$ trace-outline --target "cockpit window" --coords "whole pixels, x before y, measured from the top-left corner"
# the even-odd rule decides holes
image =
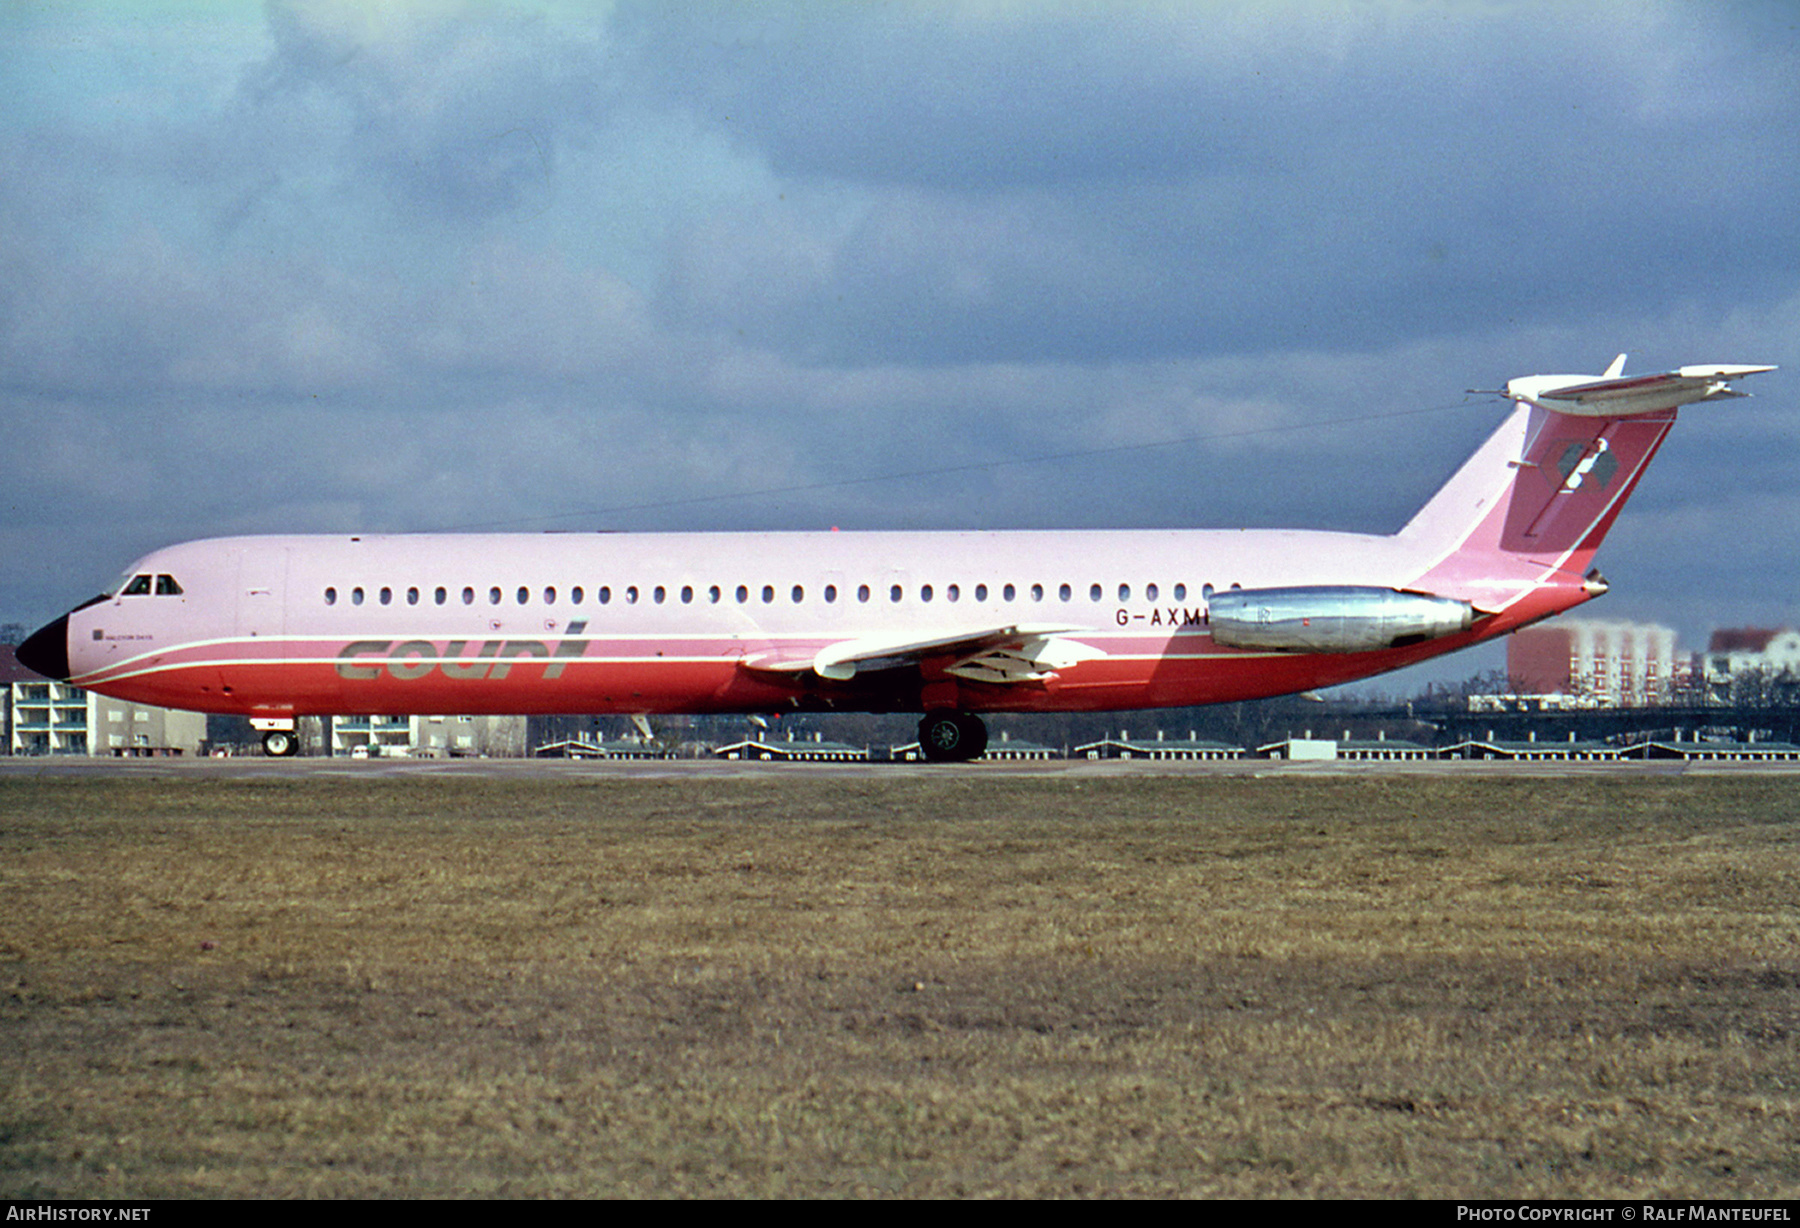
[[[156,576],[155,593],[160,596],[171,595],[181,595],[184,591],[172,575],[160,574]]]
[[[149,595],[152,590],[152,577],[147,574],[141,574],[132,578],[121,591],[121,596],[132,595]]]

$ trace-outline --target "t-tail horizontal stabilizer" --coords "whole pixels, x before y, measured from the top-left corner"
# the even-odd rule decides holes
[[[1407,586],[1422,592],[1463,598],[1495,613],[1519,602],[1535,589],[1554,588],[1579,601],[1597,595],[1605,586],[1583,578],[1600,543],[1685,404],[1741,395],[1729,386],[1735,379],[1775,369],[1765,365],[1701,364],[1653,375],[1624,376],[1625,355],[1619,355],[1601,375],[1536,375],[1511,379],[1502,393],[1514,402],[1514,412],[1402,530],[1398,540],[1416,549],[1425,563]]]
[[[1618,417],[1671,410],[1688,403],[1748,395],[1729,388],[1731,380],[1776,369],[1765,365],[1705,364],[1686,366],[1670,372],[1623,377],[1624,354],[1616,358],[1603,376],[1561,375],[1538,375],[1513,379],[1506,384],[1505,395],[1515,401],[1523,401],[1564,414],[1591,417]]]

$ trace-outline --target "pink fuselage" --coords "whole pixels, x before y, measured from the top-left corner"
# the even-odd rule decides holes
[[[106,694],[171,707],[263,717],[337,713],[730,713],[832,708],[850,711],[1074,711],[1198,705],[1288,693],[1355,680],[1465,647],[1576,605],[1591,596],[1565,560],[1491,555],[1469,576],[1405,538],[1321,532],[1186,531],[1052,532],[429,535],[248,537],[189,542],[146,555],[131,573],[175,578],[180,595],[109,595],[68,615],[70,680]],[[1316,585],[1416,586],[1426,578],[1435,592],[1465,597],[1483,613],[1469,631],[1386,651],[1341,653],[1249,652],[1215,645],[1208,627],[1208,590]],[[807,655],[850,638],[908,633],[922,638],[1014,624],[1053,625],[1097,654],[1030,683],[984,684],[946,674],[955,652],[834,681],[809,670],[768,671],[759,661]]]

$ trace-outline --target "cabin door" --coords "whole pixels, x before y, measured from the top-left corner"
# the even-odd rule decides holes
[[[240,552],[237,571],[236,634],[241,637],[282,636],[285,632],[285,593],[289,551],[285,548],[266,546]]]

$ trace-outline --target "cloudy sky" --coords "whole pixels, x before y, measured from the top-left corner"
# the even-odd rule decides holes
[[[1784,364],[1748,384],[1756,399],[1690,409],[1599,558],[1615,589],[1595,615],[1667,622],[1691,645],[1715,625],[1800,623],[1800,352],[1800,8],[1790,3],[859,3],[372,3],[367,0],[79,4],[20,0],[0,8],[0,617],[36,625],[97,590],[141,552],[179,539],[227,533],[347,530],[1287,526],[1393,531],[1505,413],[1462,390],[1540,371],[1598,371],[1621,349],[1637,371],[1708,361]]]

